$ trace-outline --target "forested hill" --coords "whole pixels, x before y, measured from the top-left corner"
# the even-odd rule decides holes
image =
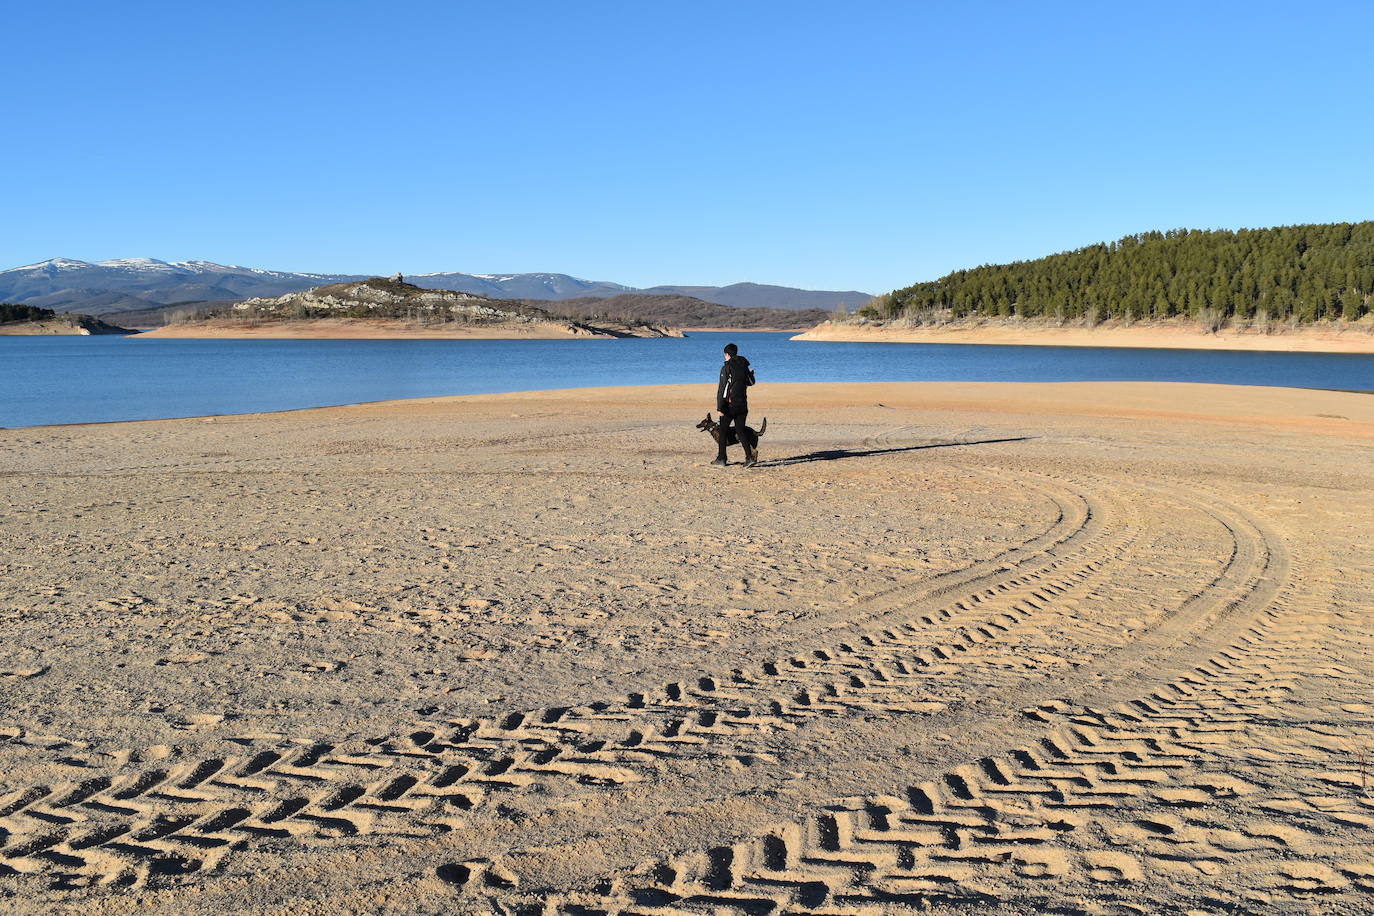
[[[1144,233],[1034,260],[957,271],[935,281],[916,284],[875,299],[859,313],[882,318],[914,318],[992,316],[1102,320],[1110,318],[1128,320],[1184,318],[1215,321],[1231,318],[1312,321],[1337,318],[1353,321],[1370,312],[1374,290],[1374,221],[1227,231],[1176,230]]]

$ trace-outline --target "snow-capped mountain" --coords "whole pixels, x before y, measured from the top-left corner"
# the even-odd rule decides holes
[[[22,274],[46,276],[55,279],[60,276],[68,277],[87,274],[121,277],[135,282],[144,279],[174,276],[178,277],[235,274],[247,274],[256,276],[281,278],[302,276],[322,278],[336,275],[291,273],[219,264],[203,260],[167,262],[152,258],[137,257],[88,262],[65,258],[57,258],[4,271],[5,276]]]
[[[607,297],[633,291],[630,287],[606,281],[589,281],[563,274],[551,273],[533,273],[500,275],[442,272],[408,276],[407,280],[415,285],[427,288],[439,288],[479,294],[495,298],[535,299],[552,301],[586,297]]]
[[[94,314],[106,314],[180,302],[234,300],[254,296],[274,296],[327,283],[360,278],[354,276],[290,273],[196,261],[168,262],[150,258],[125,258],[91,262],[62,258],[53,259],[0,272],[0,301],[37,305],[63,311],[82,311]]]
[[[101,315],[157,309],[171,304],[238,300],[255,297],[274,297],[327,284],[365,279],[367,275],[320,274],[268,270],[199,260],[168,262],[150,258],[123,258],[92,262],[57,258],[0,272],[0,301],[34,305],[62,311]],[[606,281],[591,281],[559,273],[480,274],[437,272],[405,276],[408,281],[423,288],[452,290],[503,299],[557,300],[610,297],[629,293],[686,294],[708,301],[738,307],[833,308],[843,302],[856,307],[871,296],[855,291],[814,291],[747,283],[723,287],[697,286],[668,286],[640,289]]]

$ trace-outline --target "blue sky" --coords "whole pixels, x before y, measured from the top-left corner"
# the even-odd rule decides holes
[[[1374,67],[1370,67],[1374,3],[1286,3],[630,3],[72,3],[56,1],[8,8],[0,178],[0,269],[59,255],[89,260],[140,255],[326,272],[553,271],[631,284],[759,282],[879,292],[976,264],[1029,258],[1147,229],[1261,226],[1374,219]]]

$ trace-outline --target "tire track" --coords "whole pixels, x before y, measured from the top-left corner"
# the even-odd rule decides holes
[[[422,728],[407,736],[368,740],[362,749],[315,743],[263,748],[245,738],[246,755],[181,762],[126,775],[98,776],[59,787],[38,786],[11,792],[0,801],[0,867],[11,872],[50,874],[57,885],[142,883],[152,876],[184,875],[216,868],[225,853],[265,838],[351,836],[374,831],[424,836],[451,828],[461,813],[480,805],[490,790],[522,788],[536,779],[563,777],[594,785],[612,785],[639,778],[621,757],[643,763],[646,733],[678,748],[707,743],[713,731],[733,735],[733,729],[715,727],[718,713],[704,710],[696,721],[633,727],[649,715],[681,716],[684,696],[706,708],[719,703],[705,687],[717,679],[703,676],[692,690],[671,684],[653,701],[635,693],[618,704],[599,703],[580,709],[561,708],[460,723],[446,735]],[[947,595],[981,587],[967,601],[925,618],[927,626],[977,610],[988,598],[1025,584],[1065,561],[1051,554],[1083,540],[1082,554],[1103,535],[1086,502],[1053,495],[1060,515],[1045,533],[1000,557],[940,578],[924,589],[928,605]],[[872,646],[905,653],[920,630],[909,624],[866,639]],[[610,721],[622,730],[619,750],[609,751],[586,735]],[[766,665],[760,686],[786,682],[779,672],[806,669],[807,663],[792,659]],[[815,713],[805,698],[789,703],[796,718]],[[877,596],[875,603],[900,601],[901,589]]]
[[[834,646],[766,663],[758,670],[667,685],[659,696],[632,694],[620,702],[512,714],[499,718],[426,725],[407,736],[368,740],[362,749],[321,743],[265,749],[245,740],[245,756],[184,762],[119,778],[96,777],[74,786],[23,789],[0,800],[0,853],[0,867],[48,876],[58,889],[94,884],[126,885],[215,870],[226,853],[274,838],[319,842],[377,833],[421,839],[457,828],[492,795],[556,778],[597,787],[621,785],[661,772],[674,761],[733,754],[742,757],[766,756],[767,738],[831,717],[929,715],[946,703],[915,691],[1048,610],[1073,589],[1091,589],[1123,561],[1139,535],[1136,526],[1103,524],[1104,505],[1084,494],[1078,507],[1063,501],[1058,523],[992,572],[972,567],[929,589],[907,620]],[[459,863],[444,873],[454,875],[481,869]],[[953,592],[963,597],[939,603]]]
[[[605,879],[606,892],[552,897],[528,906],[528,912],[583,914],[886,912],[885,905],[992,905],[1013,900],[1059,911],[1075,898],[1114,901],[1135,912],[1150,887],[1168,881],[1174,894],[1200,906],[1307,910],[1313,897],[1374,891],[1369,865],[1327,849],[1327,861],[1311,861],[1312,847],[1283,819],[1257,817],[1246,797],[1257,789],[1227,773],[1214,754],[1229,736],[1273,715],[1273,706],[1310,667],[1304,656],[1321,644],[1322,629],[1292,612],[1286,547],[1272,533],[1234,510],[1213,509],[1235,536],[1236,550],[1224,573],[1159,626],[1150,644],[1125,653],[1142,665],[1162,652],[1175,652],[1190,623],[1211,629],[1190,647],[1209,652],[1204,661],[1160,681],[1147,692],[1105,707],[1049,701],[1022,711],[1034,732],[1027,742],[884,795],[834,799],[798,821],[777,825],[739,843],[673,857],[645,870]],[[1249,875],[1246,888],[1218,884],[1214,875]],[[1110,687],[1140,679],[1133,671]]]

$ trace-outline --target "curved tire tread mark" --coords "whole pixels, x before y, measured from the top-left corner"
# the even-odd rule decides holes
[[[1148,692],[1106,709],[1055,701],[1028,708],[1023,713],[1040,731],[1035,740],[887,795],[833,800],[801,822],[779,825],[743,842],[668,859],[649,870],[608,881],[612,893],[551,898],[538,907],[543,913],[828,912],[834,907],[876,908],[890,902],[982,905],[1009,898],[1051,906],[1084,891],[1110,900],[1117,888],[1129,887],[1122,901],[1138,907],[1146,874],[1174,877],[1181,860],[1219,863],[1194,873],[1214,874],[1238,859],[1237,851],[1269,853],[1269,887],[1297,896],[1341,891],[1355,879],[1326,864],[1285,865],[1290,854],[1261,827],[1247,833],[1190,823],[1173,812],[1230,802],[1249,791],[1244,781],[1193,764],[1213,747],[1217,736],[1266,716],[1291,685],[1282,661],[1301,640],[1311,645],[1318,637],[1313,626],[1292,623],[1283,591],[1290,564],[1286,548],[1270,530],[1231,507],[1212,505],[1207,510],[1232,532],[1236,548],[1221,574],[1156,626],[1152,639],[1127,654],[1139,664],[1153,663],[1161,652],[1176,653],[1176,664]],[[1245,906],[1247,901],[1226,889],[1208,888],[1213,903]],[[1050,878],[1051,888],[1037,896],[1025,887]],[[1139,844],[1145,855],[1119,848],[1129,840]],[[1189,642],[1183,636],[1200,623],[1205,629]],[[1206,649],[1201,663],[1188,657]]]

